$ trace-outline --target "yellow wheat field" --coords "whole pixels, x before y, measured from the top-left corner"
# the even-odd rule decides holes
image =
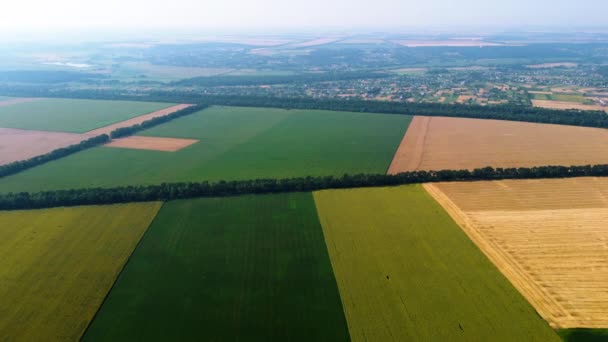
[[[129,256],[160,208],[161,203],[149,203],[48,209],[39,210],[0,212],[0,340],[15,341],[77,341],[90,322]]]
[[[484,182],[441,183],[424,186],[447,210],[469,236],[532,304],[543,318],[556,328],[608,328],[608,178],[574,178],[549,180],[515,180]]]

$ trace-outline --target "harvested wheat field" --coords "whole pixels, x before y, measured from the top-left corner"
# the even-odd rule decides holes
[[[22,103],[26,103],[35,101],[40,100],[37,98],[13,98],[15,99],[1,100],[0,103],[0,107],[14,105]]]
[[[608,111],[608,108],[597,105],[587,105],[579,103],[573,102],[562,101],[544,100],[531,100],[534,107],[546,108],[551,109],[570,110],[574,109],[575,110],[601,111]]]
[[[192,104],[180,104],[167,108],[163,109],[147,114],[135,117],[131,119],[123,121],[107,126],[96,129],[85,133],[86,135],[93,136],[104,134],[108,135],[113,131],[119,128],[128,127],[138,124],[140,124],[145,121],[164,116],[169,115],[180,110],[193,106]]]
[[[2,165],[17,161],[28,159],[36,156],[48,153],[56,149],[79,143],[86,138],[78,134],[41,131],[33,131],[16,129],[0,128],[0,165]]]
[[[490,181],[428,184],[424,187],[449,213],[475,243],[529,301],[543,318],[556,328],[608,328],[608,178],[572,178],[567,179]]]
[[[595,128],[492,120],[419,116],[414,118],[396,153],[388,171],[389,174],[419,170],[474,169],[488,166],[497,167],[527,167],[551,165],[583,165],[608,163],[608,130]]]
[[[161,137],[132,136],[124,138],[111,140],[111,142],[105,145],[107,147],[148,150],[171,152],[178,151],[195,143],[199,140],[191,139],[165,138]]]

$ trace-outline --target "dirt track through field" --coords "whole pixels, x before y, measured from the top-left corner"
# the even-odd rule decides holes
[[[425,188],[448,212],[471,239],[532,304],[543,318],[556,328],[608,328],[608,223],[608,178],[573,178],[548,180],[517,180],[426,184]]]
[[[474,169],[488,166],[497,167],[527,167],[553,165],[573,165],[608,164],[608,130],[596,128],[491,120],[438,117],[424,117],[418,116],[413,119],[400,145],[388,170],[388,174],[419,170]]]
[[[84,134],[88,136],[97,136],[103,134],[109,135],[113,131],[119,128],[128,127],[132,126],[136,124],[140,124],[146,121],[154,118],[168,115],[180,110],[193,106],[192,104],[181,104],[140,116],[114,124],[104,127],[99,128],[85,133]]]
[[[105,145],[107,147],[150,150],[168,152],[175,152],[198,142],[198,140],[190,139],[167,138],[159,137],[133,136],[127,138],[115,139]]]
[[[0,101],[0,107],[3,107],[18,104],[32,102],[39,100],[38,98],[15,98],[17,99],[12,99],[4,101]]]
[[[0,165],[7,164],[13,162],[28,159],[40,155],[48,153],[56,149],[69,146],[69,145],[76,144],[85,139],[82,135],[78,134],[41,131],[35,131],[14,129],[0,128]]]

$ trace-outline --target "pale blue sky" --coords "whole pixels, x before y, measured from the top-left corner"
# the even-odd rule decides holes
[[[515,27],[524,25],[572,27],[579,26],[598,26],[607,24],[608,0],[415,0],[201,0],[5,0],[0,13],[0,29],[30,28],[41,29],[88,28],[137,28],[146,27],[189,28],[226,28],[230,29],[253,28],[382,28],[397,27],[408,28],[419,27],[510,26]]]

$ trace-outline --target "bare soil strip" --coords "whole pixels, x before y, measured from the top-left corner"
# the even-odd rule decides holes
[[[534,107],[546,108],[551,109],[559,109],[564,110],[573,109],[580,110],[603,111],[607,111],[608,113],[608,108],[597,105],[587,105],[579,103],[573,102],[560,101],[544,100],[531,100]]]
[[[165,138],[161,137],[132,136],[127,138],[115,139],[104,146],[108,147],[149,150],[169,152],[173,152],[178,151],[199,141],[198,140],[190,139]]]
[[[7,164],[13,162],[28,159],[40,155],[48,153],[56,149],[79,143],[86,138],[79,134],[66,133],[42,131],[35,131],[14,129],[0,128],[0,165]]]
[[[410,47],[438,47],[442,46],[447,47],[473,47],[496,46],[502,46],[506,44],[486,42],[481,40],[472,39],[474,40],[397,40],[393,42],[403,46]]]
[[[405,169],[410,170],[417,170],[422,161],[422,156],[424,152],[424,148],[426,136],[431,117],[416,116],[412,121],[392,161],[387,174],[395,174],[401,172]]]
[[[401,172],[421,170],[472,169],[489,166],[496,167],[529,167],[551,165],[575,165],[608,164],[608,130],[593,128],[506,121],[459,118],[433,117],[426,118],[415,116],[387,172],[392,175]]]
[[[3,107],[18,104],[32,102],[40,100],[37,98],[15,98],[17,99],[12,99],[4,101],[0,101],[0,107]]]
[[[608,178],[590,178],[543,180],[519,180],[425,184],[425,188],[446,210],[472,240],[531,303],[543,318],[556,328],[608,328],[608,224]]]
[[[84,133],[85,135],[90,136],[97,136],[103,134],[109,134],[116,129],[125,127],[129,127],[134,125],[143,123],[143,122],[154,118],[168,115],[180,110],[193,106],[192,104],[180,104],[171,107],[140,116],[104,127],[100,128]]]

